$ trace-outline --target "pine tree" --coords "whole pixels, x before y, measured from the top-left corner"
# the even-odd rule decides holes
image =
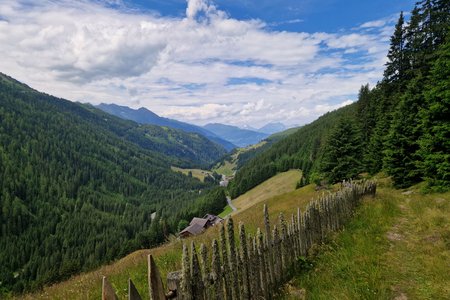
[[[349,179],[357,177],[362,170],[362,142],[360,133],[354,121],[348,118],[342,118],[330,135],[330,136],[325,147],[325,152],[320,170],[324,174],[326,179],[331,183],[339,182],[345,179]]]
[[[372,131],[376,121],[375,118],[375,109],[374,109],[371,97],[371,92],[368,84],[361,86],[358,96],[357,109],[357,116],[361,124],[361,128],[363,132],[363,143],[367,143]]]
[[[434,41],[436,45],[440,45],[445,43],[446,37],[449,33],[450,27],[450,0],[434,0],[433,2],[435,14],[434,18],[435,18],[436,25],[434,29],[434,37],[435,37]]]
[[[419,125],[418,113],[422,102],[423,78],[420,74],[410,82],[406,91],[401,97],[400,103],[394,113],[388,136],[386,137],[383,166],[388,175],[392,176],[395,186],[402,188],[407,187],[421,180],[421,172],[417,166],[419,158],[417,152],[419,148],[418,140],[421,135],[421,128]]]
[[[403,79],[406,66],[405,56],[404,52],[405,36],[404,20],[403,13],[402,11],[396,25],[394,33],[391,39],[390,48],[387,56],[388,60],[386,64],[386,68],[384,72],[384,81],[391,83],[400,81]]]
[[[421,110],[420,115],[422,119],[422,125],[424,129],[424,134],[420,140],[420,154],[423,162],[420,164],[425,176],[429,181],[430,185],[435,186],[441,189],[450,189],[450,37],[447,42],[439,52],[439,56],[432,68],[429,83],[425,92],[425,107]]]
[[[405,45],[404,52],[407,63],[408,68],[405,75],[409,79],[413,77],[415,72],[421,64],[422,59],[421,54],[421,50],[423,37],[423,33],[420,28],[421,22],[421,16],[419,7],[416,5],[412,11],[410,20],[406,28],[405,37]]]

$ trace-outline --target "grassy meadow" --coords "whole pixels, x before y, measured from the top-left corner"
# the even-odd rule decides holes
[[[305,262],[303,268],[286,287],[285,299],[298,299],[302,297],[309,299],[395,299],[399,300],[414,299],[450,299],[450,193],[440,194],[422,194],[420,185],[406,190],[395,190],[389,187],[378,188],[377,196],[373,199],[367,198],[343,231],[331,237],[329,242],[316,248],[317,254]]]

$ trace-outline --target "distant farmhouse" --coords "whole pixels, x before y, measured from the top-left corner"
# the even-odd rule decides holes
[[[194,217],[190,223],[188,227],[187,227],[179,233],[180,238],[186,238],[190,236],[193,236],[198,235],[202,233],[207,229],[212,226],[214,226],[223,222],[223,219],[217,216],[209,214],[208,214],[201,218]]]

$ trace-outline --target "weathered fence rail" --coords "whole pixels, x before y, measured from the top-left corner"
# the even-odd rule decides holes
[[[182,270],[170,273],[167,278],[167,289],[163,289],[163,283],[157,267],[151,255],[148,256],[148,278],[150,299],[155,300],[172,299],[191,300],[196,299],[271,299],[280,286],[286,281],[289,269],[300,256],[305,256],[312,245],[320,243],[329,232],[339,230],[350,217],[364,195],[376,195],[376,184],[372,181],[346,183],[342,189],[334,194],[326,195],[309,203],[303,213],[298,208],[296,213],[291,215],[290,221],[286,220],[283,214],[279,214],[278,223],[271,228],[270,224],[267,206],[264,206],[264,217],[265,225],[263,233],[259,228],[255,236],[247,235],[243,223],[239,224],[238,243],[235,239],[233,218],[228,218],[226,226],[221,226],[219,241],[214,239],[209,250],[202,244],[198,250],[192,241],[189,250],[186,244],[183,245]],[[103,278],[102,300],[118,299],[114,290],[105,278]],[[130,279],[128,299],[135,300],[141,297]]]

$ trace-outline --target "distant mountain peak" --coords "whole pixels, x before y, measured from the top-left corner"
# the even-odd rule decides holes
[[[279,122],[271,122],[273,123],[269,123],[257,130],[260,132],[262,132],[268,134],[272,134],[286,130],[287,128],[283,123]]]

